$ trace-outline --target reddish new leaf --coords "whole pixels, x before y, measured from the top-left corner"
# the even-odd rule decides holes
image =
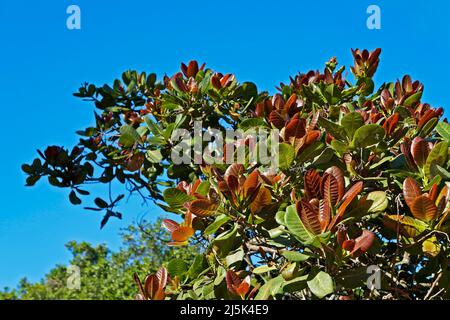
[[[148,275],[145,280],[144,289],[144,291],[148,299],[153,300],[164,300],[165,297],[164,288],[160,287],[159,285],[159,281],[156,275]]]
[[[322,179],[319,174],[318,172],[313,169],[309,169],[306,173],[304,177],[304,185],[306,197],[309,201],[310,200],[314,198],[320,198],[321,195],[320,188],[321,183]]]
[[[300,138],[304,136],[306,131],[305,128],[305,120],[303,119],[294,118],[285,126],[284,137],[285,141],[289,141],[290,137]]]
[[[243,194],[246,199],[253,198],[251,197],[256,197],[256,192],[257,192],[259,188],[261,183],[260,181],[260,177],[259,172],[256,170],[254,171],[248,175],[243,185]]]
[[[179,223],[176,222],[170,219],[164,219],[162,223],[163,227],[167,229],[170,232],[172,232],[176,230],[180,227]]]
[[[421,190],[418,184],[413,178],[409,177],[408,177],[404,180],[403,185],[403,193],[405,200],[405,201],[409,208],[411,208],[414,200],[422,194]]]
[[[413,139],[411,147],[411,152],[413,159],[415,162],[417,166],[422,167],[426,162],[429,152],[430,152],[428,144],[423,138],[417,137]]]
[[[175,241],[171,244],[174,245],[180,245],[181,243],[185,243],[195,232],[195,231],[192,227],[188,226],[180,226],[179,228],[172,233],[172,240]]]
[[[328,230],[330,230],[340,221],[344,214],[347,208],[352,202],[361,192],[363,188],[363,183],[364,182],[360,181],[356,183],[345,193],[345,194],[342,199],[342,202],[337,211],[337,213],[332,220],[329,226],[328,225]]]
[[[317,235],[317,234],[321,234],[322,229],[321,228],[321,224],[319,220],[319,210],[318,210],[309,203],[303,200],[301,200],[299,205],[297,205],[297,212],[298,211],[300,215],[300,219],[301,219],[305,227],[311,232]],[[298,210],[302,210],[299,212]]]
[[[344,174],[342,170],[338,167],[336,166],[332,166],[325,171],[325,173],[330,174],[336,179],[338,191],[338,197],[337,202],[339,202],[342,198],[344,194],[345,190],[345,185]]]
[[[351,255],[357,255],[368,251],[372,245],[375,238],[375,234],[372,232],[367,230],[363,230],[362,235],[355,239],[355,244],[353,250],[351,251]]]
[[[437,208],[433,201],[426,196],[425,195],[421,195],[414,200],[411,207],[410,208],[412,213],[414,217],[422,221],[428,222],[435,219],[437,215]]]
[[[269,120],[277,129],[281,129],[283,128],[285,124],[285,120],[284,118],[278,110],[273,110],[269,115]]]
[[[352,251],[354,249],[355,245],[355,241],[354,239],[350,239],[348,240],[344,240],[342,243],[342,248],[347,251]]]
[[[254,214],[258,213],[261,209],[270,204],[272,200],[272,197],[270,192],[267,188],[261,187],[258,192],[258,193],[256,197],[251,204],[250,209],[253,214]]]
[[[334,206],[338,201],[340,197],[339,196],[339,189],[337,180],[335,179],[333,175],[329,174],[325,174],[322,180],[322,187],[323,199],[328,202],[330,206]]]
[[[157,272],[156,275],[157,278],[159,282],[159,288],[163,288],[166,286],[168,278],[168,273],[166,268],[162,267],[160,267]]]
[[[322,232],[326,231],[331,219],[331,208],[328,202],[323,200],[320,201],[319,212],[319,220],[321,227],[321,232]]]
[[[212,202],[211,200],[207,199],[197,199],[193,201],[192,201],[189,206],[190,211],[197,216],[201,217],[205,217],[210,216],[216,213],[217,208],[219,207],[218,203]]]

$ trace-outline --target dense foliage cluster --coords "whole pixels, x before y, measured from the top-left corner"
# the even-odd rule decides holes
[[[58,146],[49,147],[30,165],[24,165],[28,186],[45,176],[53,186],[70,188],[71,203],[81,204],[80,197],[89,193],[82,187],[94,182],[104,183],[121,182],[131,191],[153,200],[166,211],[179,215],[181,219],[166,219],[163,223],[172,238],[167,246],[184,246],[195,241],[204,247],[191,265],[182,259],[173,259],[142,281],[143,275],[135,275],[140,299],[432,299],[450,298],[449,236],[450,125],[441,119],[444,110],[421,102],[424,86],[407,75],[394,83],[384,83],[376,89],[373,78],[379,63],[380,48],[373,51],[353,50],[354,65],[350,67],[354,80],[346,79],[335,58],[328,60],[323,71],[311,71],[291,77],[288,84],[281,83],[274,95],[259,91],[252,82],[239,83],[233,75],[218,73],[194,61],[181,65],[181,71],[158,82],[155,75],[128,71],[110,87],[84,84],[75,95],[96,104],[95,125],[79,132],[83,137],[78,145],[70,151]],[[246,157],[245,163],[202,163],[174,164],[169,155],[176,144],[172,134],[176,129],[192,130],[195,121],[202,121],[203,130],[237,128],[245,131],[261,128],[278,133],[279,142],[279,162],[276,171]],[[114,209],[122,196],[112,200],[108,201],[96,197],[94,210],[106,212],[102,225],[112,216],[122,216]],[[249,155],[256,146],[245,139],[224,143],[237,145]]]

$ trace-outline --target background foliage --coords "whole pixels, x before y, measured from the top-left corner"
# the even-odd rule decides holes
[[[165,245],[167,236],[161,228],[161,219],[153,223],[144,222],[132,225],[122,231],[122,247],[115,253],[104,245],[94,246],[88,243],[71,241],[66,246],[73,256],[67,265],[58,265],[49,271],[42,281],[35,283],[22,279],[17,287],[11,290],[5,289],[0,292],[0,299],[54,300],[79,299],[111,300],[124,299],[134,299],[136,292],[136,287],[132,277],[134,273],[144,274],[148,272],[154,272],[162,265],[174,257],[187,261],[191,261],[193,256],[201,250],[199,246],[193,245],[175,250]],[[80,266],[81,276],[81,283],[80,290],[68,289],[67,284],[68,275],[67,270],[68,265]]]

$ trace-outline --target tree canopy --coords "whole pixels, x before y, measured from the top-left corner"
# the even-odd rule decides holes
[[[32,164],[22,166],[27,175],[27,185],[32,185],[45,176],[53,186],[69,189],[69,200],[76,205],[80,204],[89,184],[120,182],[129,191],[152,201],[178,218],[164,220],[163,224],[172,238],[167,246],[183,247],[195,241],[205,248],[190,264],[183,258],[172,259],[150,275],[139,273],[134,276],[140,299],[438,299],[449,298],[450,164],[450,125],[442,119],[443,109],[433,107],[422,101],[424,86],[407,75],[394,82],[386,82],[377,87],[373,79],[379,64],[381,49],[351,51],[355,62],[350,68],[353,78],[347,77],[335,58],[329,60],[322,71],[311,71],[290,77],[288,84],[280,83],[275,94],[260,92],[252,82],[239,83],[233,75],[214,71],[194,61],[181,65],[181,71],[158,82],[156,75],[127,71],[110,85],[83,84],[75,96],[94,103],[96,108],[94,125],[78,132],[82,137],[78,145],[69,150],[59,146],[49,146]],[[95,205],[86,209],[104,212],[101,227],[112,217],[122,217],[117,207],[124,194],[113,197],[111,191],[108,199],[96,198]],[[244,134],[235,138],[213,139],[214,132],[224,133],[231,130]],[[277,150],[266,157],[254,157],[266,149]],[[265,131],[268,138],[260,140]]]
[[[67,264],[60,264],[51,269],[40,282],[33,283],[25,278],[21,280],[16,288],[0,290],[0,299],[51,300],[72,300],[76,299],[91,300],[109,300],[134,299],[137,291],[133,278],[134,273],[144,274],[150,272],[156,272],[159,267],[175,257],[190,262],[201,250],[200,246],[195,244],[181,248],[176,249],[166,246],[167,235],[161,227],[161,219],[153,223],[143,222],[130,225],[121,232],[122,244],[120,250],[114,251],[103,244],[95,245],[85,242],[71,241],[65,245],[73,256]],[[77,266],[80,271],[80,283],[79,288],[67,285],[71,274],[69,266]]]

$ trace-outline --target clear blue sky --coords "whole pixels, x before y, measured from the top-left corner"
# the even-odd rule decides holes
[[[34,188],[25,188],[20,165],[33,159],[36,149],[50,144],[73,145],[78,139],[74,132],[92,123],[92,106],[71,96],[81,83],[87,81],[99,84],[110,82],[128,68],[171,74],[177,70],[180,62],[196,59],[217,70],[235,73],[240,81],[255,81],[259,88],[273,91],[274,86],[299,71],[323,67],[323,63],[333,56],[346,66],[351,63],[350,48],[383,48],[377,81],[392,81],[408,73],[425,84],[424,100],[435,106],[449,107],[450,95],[448,75],[450,71],[450,4],[447,0],[437,1],[364,0],[354,1],[185,1],[108,1],[104,0],[40,1],[0,0],[0,102],[2,114],[2,140],[0,198],[0,287],[15,285],[23,275],[34,281],[40,279],[54,264],[67,261],[69,257],[63,245],[71,239],[108,243],[115,249],[119,244],[118,230],[144,213],[153,218],[162,212],[153,206],[141,207],[139,201],[133,199],[123,206],[124,221],[111,220],[103,231],[99,230],[100,215],[72,206],[67,202],[67,190],[55,190],[42,181]],[[381,7],[382,30],[367,30],[366,25],[366,9],[372,3]],[[81,7],[82,29],[70,31],[66,27],[66,9],[72,3]]]

